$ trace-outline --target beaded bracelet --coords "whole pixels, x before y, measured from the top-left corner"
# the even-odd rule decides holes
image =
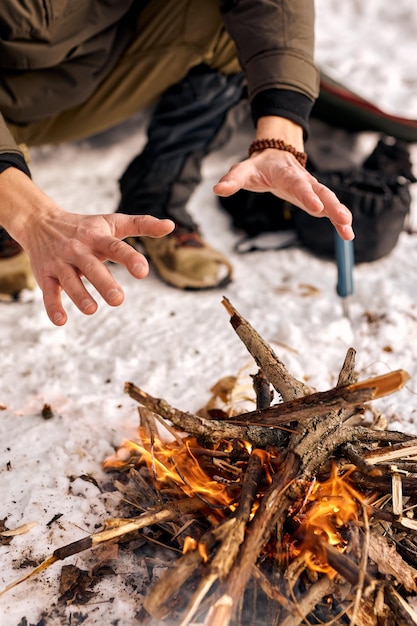
[[[253,141],[248,150],[249,157],[255,152],[264,150],[270,148],[286,151],[292,154],[303,167],[305,167],[307,162],[307,155],[305,152],[297,151],[295,147],[287,143],[280,139],[258,139]]]

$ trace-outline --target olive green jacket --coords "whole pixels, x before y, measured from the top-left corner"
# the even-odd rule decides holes
[[[0,0],[0,153],[20,153],[7,127],[7,120],[19,125],[34,122],[83,103],[120,57],[131,38],[131,11],[137,11],[150,0],[29,0]],[[313,0],[222,0],[221,7],[226,28],[236,44],[241,64],[245,70],[250,100],[272,89],[288,90],[300,94],[312,103],[318,94],[318,76],[313,60],[314,32],[314,13]]]

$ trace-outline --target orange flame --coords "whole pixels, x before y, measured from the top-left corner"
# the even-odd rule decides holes
[[[175,440],[166,444],[157,437],[151,442],[145,436],[141,427],[139,431],[141,443],[128,440],[124,441],[121,447],[114,456],[107,459],[104,463],[104,468],[121,468],[133,462],[137,465],[145,464],[158,483],[166,483],[171,481],[180,486],[186,495],[198,495],[214,506],[230,506],[233,501],[233,497],[229,492],[226,485],[211,478],[203,469],[192,450],[198,446],[196,439],[189,436],[181,441]]]
[[[192,538],[191,536],[187,535],[184,540],[183,551],[182,549],[183,554],[185,554],[196,549],[198,544],[197,543],[196,539]]]
[[[300,524],[296,533],[298,547],[294,547],[294,556],[301,555],[310,569],[331,575],[335,572],[323,559],[320,548],[320,543],[327,543],[335,547],[342,552],[346,551],[347,541],[343,536],[342,532],[350,522],[354,522],[358,520],[360,505],[364,502],[364,498],[348,481],[349,471],[340,477],[334,464],[329,479],[322,483],[317,482],[313,483],[303,507],[297,514],[295,518]]]
[[[201,448],[194,436],[163,443],[155,434],[151,441],[140,427],[139,431],[140,441],[125,441],[114,456],[107,459],[104,464],[104,468],[118,468],[145,465],[158,484],[178,485],[186,495],[201,497],[210,507],[235,509],[235,499],[238,492],[235,488],[244,472],[246,461],[242,459],[242,454],[255,454],[260,457],[264,470],[264,478],[252,508],[250,519],[254,517],[264,492],[271,482],[274,473],[279,472],[282,460],[278,451],[252,450],[249,443],[242,441],[221,441],[211,450]],[[366,499],[349,482],[349,471],[340,476],[334,464],[328,479],[321,483],[317,481],[310,482],[304,501],[296,513],[289,513],[289,517],[298,525],[297,530],[291,534],[288,541],[290,558],[301,557],[308,568],[334,577],[335,571],[327,563],[322,545],[329,544],[344,553],[347,546],[346,532],[349,524],[358,521],[360,508]],[[184,542],[184,552],[197,549],[205,562],[208,558],[207,549],[190,537]],[[232,460],[234,453],[239,460],[234,464]]]

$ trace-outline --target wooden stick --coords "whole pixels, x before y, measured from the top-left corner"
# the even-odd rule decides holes
[[[366,427],[357,426],[348,428],[353,432],[349,437],[349,441],[356,441],[364,443],[368,443],[383,442],[393,444],[398,443],[402,445],[405,442],[415,440],[415,436],[397,431],[390,431],[374,430]]]
[[[253,377],[253,387],[255,392],[256,398],[256,406],[258,410],[266,408],[270,406],[272,400],[272,396],[269,381],[260,369]]]
[[[234,516],[225,521],[226,532],[216,553],[211,561],[207,573],[197,588],[190,601],[184,616],[179,626],[188,626],[204,598],[217,580],[225,580],[234,564],[241,545],[244,541],[246,528],[263,473],[263,460],[258,451],[254,450],[249,460],[245,474],[238,506]]]
[[[203,562],[203,554],[208,554],[216,542],[220,542],[220,546],[211,562],[206,574],[190,601],[180,624],[187,624],[197,610],[202,601],[216,580],[226,576],[232,565],[240,545],[244,538],[245,529],[258,488],[258,484],[263,473],[262,456],[254,449],[249,460],[244,477],[238,506],[233,516],[228,518],[216,528],[208,531],[199,541],[196,549],[188,552],[178,559],[173,569],[165,572],[146,596],[144,605],[149,614],[158,619],[162,619],[170,612],[166,605],[170,598],[196,569]]]
[[[167,570],[164,573],[154,585],[148,589],[144,599],[144,607],[149,614],[155,619],[162,620],[168,616],[171,610],[168,604],[170,599],[182,586],[191,576],[195,576],[198,572],[198,568],[203,561],[202,550],[191,550],[183,555],[175,561],[174,567]],[[200,545],[204,545],[204,548],[208,550],[215,541],[214,535],[210,532],[205,535],[200,541]]]
[[[206,419],[200,416],[178,410],[170,405],[164,400],[152,396],[130,382],[125,382],[125,392],[138,402],[167,420],[171,421],[173,425],[183,432],[202,438],[213,443],[223,439],[238,439],[252,443],[256,447],[265,447],[269,445],[277,445],[285,443],[288,438],[287,434],[281,430],[248,425],[235,425],[227,421]]]
[[[292,452],[288,452],[282,472],[275,475],[271,486],[265,494],[251,524],[251,532],[247,535],[246,539],[225,583],[225,590],[218,603],[218,608],[213,610],[207,621],[205,626],[214,626],[220,623],[224,626],[228,626],[250,578],[254,566],[262,549],[269,539],[272,531],[279,517],[287,512],[292,499],[289,488],[299,471],[300,461]]]
[[[337,590],[338,586],[336,583],[326,576],[322,576],[316,583],[311,586],[300,600],[294,605],[293,612],[285,617],[280,623],[280,626],[298,626],[302,623],[310,623],[304,621],[308,615],[314,608],[318,602],[322,601],[323,597],[332,594]]]
[[[260,410],[250,412],[228,419],[228,423],[239,423],[256,424],[264,426],[272,426],[287,422],[326,414],[332,410],[348,409],[359,405],[399,390],[409,378],[408,374],[403,370],[398,370],[382,376],[373,378],[350,385],[339,385],[327,391],[317,392]]]
[[[364,403],[373,399],[373,389],[369,388],[364,388],[356,389],[351,386],[338,387],[322,392],[318,392],[290,401],[274,405],[265,409],[248,412],[231,418],[227,418],[227,423],[238,424],[254,424],[262,426],[275,426],[288,423],[295,420],[307,419],[311,417],[322,416],[327,414],[333,410],[347,409]]]
[[[345,443],[347,444],[342,445],[340,449],[341,454],[354,464],[361,473],[367,476],[380,476],[382,471],[369,464],[364,460],[362,455],[356,452],[355,448],[349,443]]]
[[[372,581],[368,574],[362,574],[360,569],[348,555],[340,552],[335,548],[329,544],[325,542],[321,543],[321,548],[326,556],[326,562],[352,585],[356,586],[363,575],[363,581],[366,586],[370,585]]]
[[[365,457],[367,464],[374,464],[385,461],[394,461],[398,459],[405,459],[417,455],[417,439],[412,439],[412,440],[393,446],[375,449],[366,453]]]
[[[30,577],[42,571],[57,561],[65,559],[73,555],[89,549],[107,541],[115,539],[145,527],[176,519],[181,519],[184,515],[204,508],[206,506],[197,498],[188,498],[181,501],[171,502],[165,505],[164,509],[144,513],[138,517],[125,520],[119,520],[117,524],[108,529],[93,534],[59,548],[55,550],[51,556],[29,573],[23,577],[13,582],[0,592],[0,596]]]
[[[288,599],[277,587],[277,586],[272,583],[270,578],[256,565],[253,569],[253,576],[259,583],[262,589],[267,596],[272,600],[280,604],[286,612],[292,614],[296,612],[295,604]]]
[[[257,332],[238,312],[232,305],[228,299],[224,296],[222,303],[231,317],[230,322],[236,333],[242,341],[275,390],[280,393],[284,401],[304,396],[311,392],[311,388],[290,375],[286,368],[273,351],[265,342]]]
[[[413,609],[400,595],[391,585],[387,585],[385,592],[385,600],[392,610],[396,618],[398,626],[417,626],[417,614]]]

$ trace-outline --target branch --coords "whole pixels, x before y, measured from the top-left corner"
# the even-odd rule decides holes
[[[304,396],[312,391],[309,387],[289,374],[286,368],[273,351],[251,325],[248,321],[244,319],[232,305],[228,299],[224,297],[222,303],[231,316],[230,322],[235,331],[246,347],[273,387],[282,397],[284,401]]]
[[[179,430],[214,443],[222,439],[237,439],[250,442],[256,447],[262,448],[271,445],[278,445],[286,441],[287,437],[286,433],[277,429],[266,428],[250,425],[238,425],[221,420],[210,420],[203,417],[179,410],[168,404],[165,400],[153,397],[130,382],[125,382],[125,392],[138,402],[163,418],[170,421]]]

